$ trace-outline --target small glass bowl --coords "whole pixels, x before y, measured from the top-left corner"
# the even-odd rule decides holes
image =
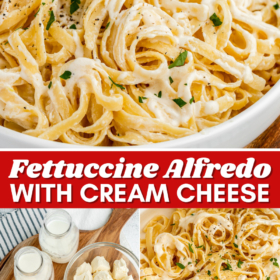
[[[64,276],[64,280],[73,280],[77,270],[79,266],[86,262],[91,264],[92,260],[97,256],[102,256],[109,262],[111,267],[111,272],[113,268],[113,264],[115,260],[123,258],[125,261],[129,270],[128,275],[132,275],[134,280],[139,280],[139,260],[131,251],[124,247],[118,244],[109,242],[98,242],[87,246],[82,249],[75,254],[68,264]]]

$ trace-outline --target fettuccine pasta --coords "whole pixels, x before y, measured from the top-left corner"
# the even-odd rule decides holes
[[[243,280],[247,279],[262,280],[280,280],[280,219],[271,209],[177,209],[169,218],[160,214],[149,221],[144,228],[145,238],[141,240],[140,257],[141,267],[140,280],[161,280],[182,279],[205,280]]]
[[[105,146],[141,145],[162,142],[191,135],[224,122],[241,112],[259,100],[279,80],[280,60],[280,10],[277,0],[106,0],[1,0],[0,29],[0,125],[19,132],[42,139],[80,145]]]

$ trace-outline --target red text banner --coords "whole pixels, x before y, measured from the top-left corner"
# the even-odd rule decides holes
[[[1,167],[0,177],[1,181],[0,208],[42,208],[95,208],[102,207],[123,208],[214,207],[239,207],[243,208],[254,207],[280,207],[280,192],[279,183],[280,169],[279,160],[280,152],[274,151],[143,151],[99,151],[64,151],[60,152],[52,151],[2,151],[0,155],[2,159],[0,163]]]

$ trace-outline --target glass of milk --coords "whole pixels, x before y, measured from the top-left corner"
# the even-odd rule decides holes
[[[79,242],[79,231],[77,227],[73,222],[71,216],[66,211],[62,210],[56,210],[47,214],[44,220],[43,226],[41,227],[39,235],[39,239],[40,245],[42,250],[48,254],[51,258],[53,262],[58,263],[68,263],[77,251]]]
[[[21,248],[16,254],[14,258],[14,275],[16,280],[54,280],[54,275],[53,264],[51,258],[45,253],[41,251],[34,247],[26,246],[28,247]]]

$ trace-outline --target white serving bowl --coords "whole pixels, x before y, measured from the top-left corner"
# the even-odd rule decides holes
[[[267,94],[252,106],[228,121],[212,128],[210,128],[193,135],[166,142],[151,145],[147,145],[138,147],[143,149],[148,148],[158,149],[169,148],[242,148],[251,142],[270,126],[280,113],[280,83],[278,82]],[[66,144],[44,140],[22,134],[0,126],[0,148],[60,148],[79,148],[80,146]],[[131,149],[131,147],[122,147],[118,149]],[[97,150],[101,147],[91,147],[91,149]]]

